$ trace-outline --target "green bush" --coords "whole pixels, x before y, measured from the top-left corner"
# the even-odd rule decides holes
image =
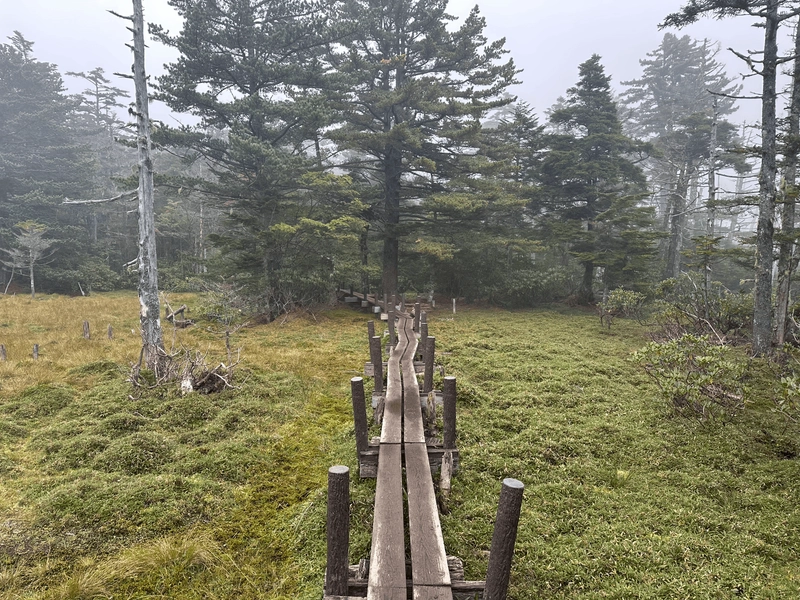
[[[682,415],[696,417],[702,420],[721,415],[733,416],[744,408],[744,388],[742,381],[745,366],[730,357],[731,349],[725,346],[712,344],[706,336],[684,334],[680,338],[661,343],[652,342],[634,354],[634,359],[641,364],[658,386],[664,398],[670,402],[675,410]]]

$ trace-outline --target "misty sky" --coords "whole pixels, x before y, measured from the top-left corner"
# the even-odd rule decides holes
[[[618,82],[637,77],[641,72],[638,60],[659,46],[664,33],[656,27],[664,16],[679,9],[684,0],[492,0],[477,2],[486,18],[489,40],[506,37],[506,46],[517,65],[524,70],[520,77],[523,83],[512,91],[521,99],[529,102],[540,115],[577,81],[579,64],[595,53],[600,55],[616,90],[622,89]],[[131,15],[131,1],[124,0],[0,0],[0,36],[5,39],[16,29],[35,44],[34,51],[39,60],[55,63],[61,71],[87,71],[100,66],[117,87],[132,88],[127,81],[111,76],[113,72],[130,72],[131,52],[123,45],[131,39],[124,22],[105,11],[110,10]],[[743,71],[743,65],[726,48],[733,47],[738,50],[757,49],[762,46],[763,30],[754,28],[746,18],[740,17],[723,21],[705,20],[675,33],[721,42],[719,58],[729,65],[728,74],[733,77]],[[144,0],[145,20],[159,23],[177,33],[181,21],[164,0]],[[161,65],[174,59],[174,54],[152,41],[147,54],[148,71],[155,76],[162,70]],[[732,120],[754,122],[760,117],[758,101],[745,102]],[[450,0],[449,12],[462,18],[476,4],[475,0]],[[86,87],[79,81],[65,76],[65,82],[72,93]],[[172,121],[165,107],[153,107],[153,117]],[[755,77],[745,83],[750,90],[757,90],[760,83]]]

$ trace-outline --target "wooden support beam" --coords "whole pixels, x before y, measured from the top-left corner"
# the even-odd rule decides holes
[[[348,595],[349,566],[349,534],[350,530],[349,515],[350,496],[349,491],[349,468],[345,466],[332,466],[328,472],[327,539],[327,556],[325,586],[325,595]]]
[[[524,484],[516,479],[507,478],[503,481],[492,541],[487,572],[486,585],[483,600],[506,600],[511,569],[524,489]]]
[[[444,448],[449,450],[456,448],[456,378],[452,376],[448,376],[444,378],[443,393],[443,440]]]
[[[425,369],[424,376],[424,382],[423,393],[427,394],[433,390],[433,375],[434,367],[435,345],[435,336],[427,336],[426,346],[424,354]]]
[[[365,395],[363,381],[362,377],[355,377],[351,379],[351,390],[354,419],[354,426],[358,456],[368,448],[368,427],[366,409]]]

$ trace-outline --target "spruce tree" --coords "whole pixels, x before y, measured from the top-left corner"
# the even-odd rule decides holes
[[[331,135],[340,148],[351,151],[344,166],[374,190],[374,212],[383,236],[382,287],[385,293],[397,292],[400,241],[409,230],[406,224],[420,201],[434,193],[466,191],[486,161],[476,156],[482,118],[492,109],[507,104],[513,99],[502,94],[515,81],[516,69],[512,60],[503,61],[505,40],[489,42],[484,34],[485,24],[476,7],[458,28],[450,24],[455,19],[446,12],[448,0],[347,0],[340,22],[350,34],[330,59],[336,71],[336,107],[340,110],[342,123]]]
[[[578,293],[579,301],[589,303],[594,301],[593,285],[596,267],[603,267],[606,281],[613,284],[623,270],[632,268],[631,258],[642,255],[642,247],[649,247],[649,241],[635,235],[649,223],[645,210],[636,207],[645,189],[645,178],[635,160],[645,148],[623,134],[616,104],[611,95],[610,78],[606,74],[597,54],[579,66],[579,80],[575,87],[569,89],[563,103],[550,113],[550,124],[554,131],[549,137],[549,150],[542,164],[542,190],[540,226],[551,242],[566,243],[583,267],[583,276]]]

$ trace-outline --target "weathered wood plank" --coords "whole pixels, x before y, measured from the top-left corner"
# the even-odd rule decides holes
[[[419,386],[416,376],[413,359],[416,352],[417,338],[413,331],[413,321],[409,318],[404,324],[402,330],[407,339],[407,348],[401,362],[404,394],[404,429],[403,438],[405,443],[425,443],[424,425],[421,410]]]
[[[420,586],[414,585],[413,590],[413,600],[453,600],[452,589],[448,586]]]
[[[387,366],[387,384],[381,436],[381,443],[393,443],[398,444],[402,443],[402,384],[400,366],[400,357],[405,349],[406,343],[405,339],[402,344],[398,343],[396,347],[391,349],[391,353]]]
[[[412,569],[412,577],[415,588],[419,585],[426,586],[449,586],[451,582],[431,474],[428,461],[427,450],[425,444],[404,444],[406,468],[406,475]]]
[[[374,512],[368,593],[369,598],[383,599],[396,598],[392,589],[405,590],[405,553],[403,511],[402,465],[400,444],[382,444],[380,448]]]
[[[369,587],[367,594],[367,600],[406,600],[407,596],[407,592],[405,587],[400,588],[378,587],[375,588]]]

